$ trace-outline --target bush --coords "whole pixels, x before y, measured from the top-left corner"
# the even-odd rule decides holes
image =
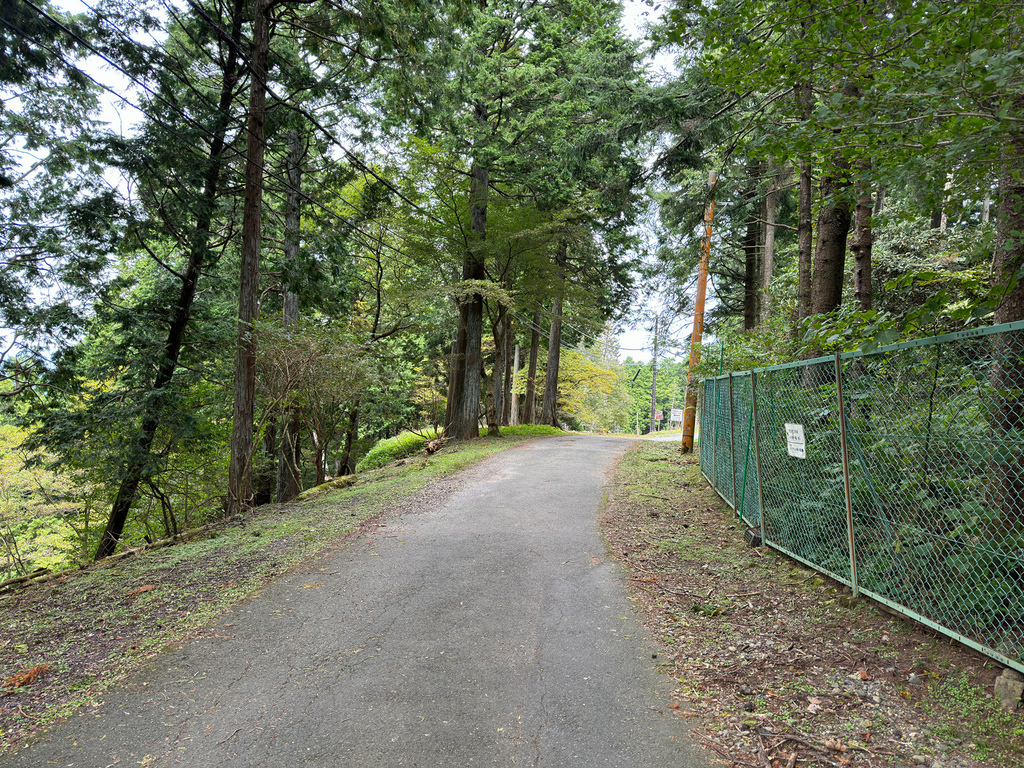
[[[395,437],[378,441],[358,463],[355,470],[359,472],[380,468],[395,461],[409,456],[424,448],[427,441],[438,436],[436,430],[427,430],[421,433],[404,432]],[[510,427],[500,427],[501,436],[523,436],[557,434],[563,434],[562,430],[546,425],[521,425]]]
[[[525,436],[534,435],[563,434],[563,430],[547,425],[520,425],[516,426],[508,426],[499,428],[502,436]]]
[[[355,468],[357,473],[382,467],[395,461],[409,456],[424,447],[427,441],[437,436],[436,430],[428,430],[421,433],[404,432],[395,437],[378,441],[360,461]]]

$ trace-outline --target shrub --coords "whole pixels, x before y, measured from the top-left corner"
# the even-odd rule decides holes
[[[502,436],[524,436],[535,435],[558,434],[563,434],[563,430],[547,425],[520,425],[516,426],[508,426],[499,428]]]
[[[421,433],[404,432],[395,437],[378,441],[360,461],[356,467],[356,472],[360,472],[380,468],[394,461],[407,457],[423,448],[428,440],[438,436],[434,430],[428,430]]]
[[[427,441],[438,436],[438,432],[434,430],[426,430],[420,433],[404,432],[395,437],[378,441],[359,462],[355,469],[359,472],[380,468],[395,461],[409,456],[424,448]],[[562,430],[548,425],[518,425],[520,426],[500,427],[501,436],[524,436],[558,434],[563,434]]]

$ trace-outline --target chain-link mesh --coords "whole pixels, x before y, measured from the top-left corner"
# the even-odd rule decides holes
[[[755,452],[752,399],[752,377],[748,372],[731,376],[731,397],[732,409],[734,470],[736,493],[736,511],[743,520],[752,527],[760,527],[760,505],[757,478],[757,458]]]
[[[735,488],[733,470],[733,457],[731,449],[732,441],[732,420],[730,412],[731,408],[729,398],[728,377],[716,381],[714,413],[715,417],[713,426],[715,451],[715,468],[716,486],[719,492],[728,503],[735,508]]]
[[[851,354],[732,375],[732,398],[728,404],[729,376],[706,381],[703,420],[713,431],[703,432],[716,446],[701,445],[702,461],[714,459],[714,471],[705,475],[753,526],[763,513],[766,543],[1019,669],[1024,658],[1024,322],[1002,326],[885,348],[867,355]],[[756,421],[758,454],[750,428]]]
[[[699,436],[697,443],[699,450],[700,463],[701,471],[713,486],[717,485],[715,480],[714,457],[715,442],[712,425],[714,421],[715,385],[714,380],[708,380],[703,383],[701,402]]]

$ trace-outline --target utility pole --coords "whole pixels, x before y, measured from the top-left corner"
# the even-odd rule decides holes
[[[712,170],[709,176],[709,196],[704,215],[705,233],[701,259],[699,263],[697,289],[693,327],[690,343],[690,351],[686,395],[683,416],[683,428],[680,452],[685,454],[693,451],[697,397],[696,386],[696,370],[699,366],[704,322],[706,287],[710,256],[712,228],[715,200],[715,185],[718,174]]]

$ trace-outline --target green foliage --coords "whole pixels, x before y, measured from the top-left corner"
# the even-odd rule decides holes
[[[946,740],[956,739],[974,744],[978,758],[986,760],[994,751],[1011,750],[1019,756],[1024,752],[1024,727],[1016,713],[1004,712],[984,687],[972,683],[965,674],[958,677],[951,677],[931,685],[923,702],[923,706],[941,711],[949,716],[938,735]]]
[[[356,472],[363,472],[383,467],[393,462],[407,457],[424,448],[428,440],[436,438],[438,434],[433,430],[428,430],[422,433],[404,432],[395,437],[378,441],[356,466]]]
[[[554,435],[565,434],[561,429],[548,425],[517,425],[515,426],[505,426],[500,428],[501,436],[531,436]]]

